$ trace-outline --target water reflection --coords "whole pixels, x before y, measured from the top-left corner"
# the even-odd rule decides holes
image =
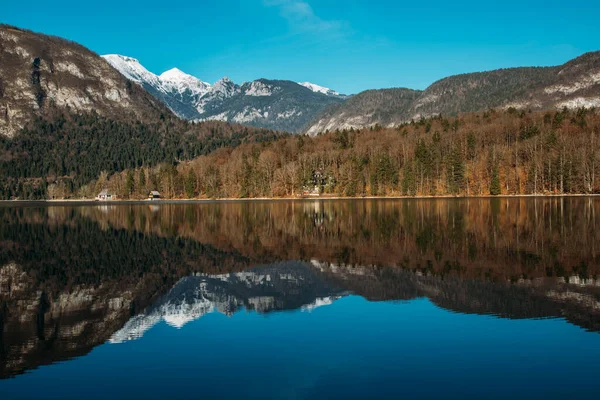
[[[0,377],[10,377],[45,364],[84,355],[103,342],[120,343],[138,339],[162,320],[176,329],[211,313],[231,314],[250,310],[265,314],[290,310],[312,310],[354,293],[371,301],[408,300],[425,297],[441,308],[467,314],[488,314],[512,319],[557,317],[591,331],[600,331],[600,300],[599,213],[600,201],[593,198],[556,198],[548,199],[494,199],[378,201],[318,201],[98,206],[0,208]]]

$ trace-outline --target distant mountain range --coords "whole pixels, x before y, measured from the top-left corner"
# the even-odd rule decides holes
[[[189,120],[218,120],[293,132],[297,132],[327,107],[344,101],[346,97],[330,89],[307,82],[297,83],[290,81],[261,79],[237,85],[226,76],[212,85],[174,68],[158,76],[147,70],[137,59],[114,54],[102,56],[107,61],[127,78],[139,84],[154,96],[162,101],[179,117]]]
[[[600,51],[585,54],[560,66],[552,67],[534,67],[514,68],[452,76],[436,82],[423,91],[407,89],[388,89],[364,91],[352,97],[344,103],[331,107],[320,115],[303,130],[311,136],[328,130],[360,128],[377,124],[388,127],[413,120],[440,114],[449,115],[465,112],[474,112],[494,108],[509,108],[538,110],[563,108],[594,107],[600,106]]]
[[[400,88],[365,91],[353,96],[342,95],[335,91],[309,82],[261,79],[239,85],[225,77],[212,85],[175,68],[158,75],[147,70],[134,58],[113,54],[100,57],[82,46],[56,37],[43,35],[0,24],[0,136],[12,137],[37,116],[47,115],[52,110],[59,109],[74,113],[91,112],[124,122],[153,121],[172,112],[184,120],[201,121],[215,120],[283,131],[313,135],[331,130],[369,127],[378,124],[385,127],[439,114],[448,115],[497,108],[531,109],[535,110],[600,106],[600,52],[587,53],[560,66],[516,68],[459,75],[440,80],[423,91]]]

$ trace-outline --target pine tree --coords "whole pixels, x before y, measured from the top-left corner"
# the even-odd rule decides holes
[[[145,188],[146,184],[146,177],[144,169],[140,169],[138,180],[138,184],[140,188],[141,189]]]
[[[500,183],[498,166],[499,165],[495,164],[492,169],[492,173],[490,185],[490,194],[494,196],[500,195],[501,193],[501,185]]]
[[[127,171],[126,180],[126,191],[127,195],[129,195],[133,193],[135,185],[134,173],[131,169]]]
[[[195,197],[196,185],[196,176],[193,169],[190,169],[189,173],[186,180],[185,185],[186,196],[189,198],[193,198]]]
[[[416,184],[414,171],[411,163],[407,163],[404,168],[404,173],[402,183],[402,191],[404,195],[410,196],[414,196],[416,193]]]
[[[464,189],[465,183],[465,168],[461,153],[458,147],[456,147],[449,156],[447,166],[448,188],[451,194],[455,195],[460,193]]]

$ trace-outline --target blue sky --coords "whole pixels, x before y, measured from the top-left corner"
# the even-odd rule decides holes
[[[3,0],[0,15],[1,22],[74,40],[101,54],[118,53],[138,58],[142,64],[157,74],[175,66],[210,83],[226,75],[238,83],[263,77],[313,82],[346,93],[353,93],[372,88],[395,87],[424,88],[438,79],[454,74],[515,66],[560,64],[587,51],[600,50],[600,1],[520,1],[506,0],[500,3],[476,1],[451,2],[434,0],[405,2],[388,0],[231,0],[125,1],[105,0],[101,2],[87,1]]]

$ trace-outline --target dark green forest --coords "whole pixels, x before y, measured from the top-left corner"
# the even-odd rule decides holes
[[[192,124],[178,120],[171,116],[162,115],[159,121],[146,123],[138,121],[131,123],[120,122],[95,114],[74,114],[61,112],[52,118],[36,117],[34,121],[18,135],[11,139],[0,137],[0,199],[46,199],[48,184],[61,182],[71,194],[100,175],[104,171],[110,174],[127,169],[154,166],[160,163],[171,165],[203,155],[222,147],[236,147],[242,143],[267,141],[283,135],[273,131],[217,122],[208,122]]]

